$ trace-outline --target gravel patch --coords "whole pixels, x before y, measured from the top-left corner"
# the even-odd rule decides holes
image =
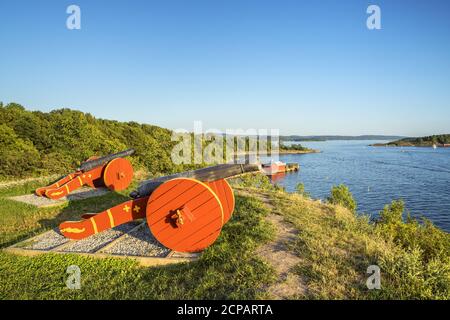
[[[158,242],[154,237],[145,222],[139,221],[133,221],[91,236],[82,240],[75,241],[65,238],[60,232],[58,228],[52,230],[44,233],[34,238],[16,244],[15,247],[19,249],[60,252],[63,253],[100,253],[125,256],[152,257],[167,257],[170,252],[170,257],[177,258],[195,258],[199,254],[194,254],[173,252]]]
[[[72,252],[89,253],[93,253],[97,251],[134,228],[142,222],[133,221],[102,232],[96,234],[82,240],[74,241],[70,244],[56,251],[63,252]]]
[[[49,199],[45,197],[41,197],[37,196],[34,194],[29,194],[25,195],[17,196],[7,198],[9,199],[20,202],[38,207],[46,207],[51,206],[58,205],[67,201],[67,199],[63,198],[56,200]]]
[[[165,247],[157,241],[151,233],[146,223],[144,223],[136,229],[131,232],[127,234],[116,243],[111,245],[103,251],[101,252],[117,255],[137,256],[150,257],[164,257],[168,255],[171,250]]]
[[[11,197],[8,199],[21,202],[38,207],[46,207],[51,206],[58,205],[67,201],[73,201],[95,197],[102,196],[110,191],[106,188],[100,188],[94,189],[87,187],[83,187],[74,191],[66,197],[56,200],[49,199],[45,197],[41,197],[34,194],[30,194],[18,196]]]
[[[36,238],[27,241],[27,240],[23,242],[18,244],[17,247],[24,249],[35,250],[51,250],[70,241],[66,238],[60,233],[58,228],[54,229],[36,237]]]

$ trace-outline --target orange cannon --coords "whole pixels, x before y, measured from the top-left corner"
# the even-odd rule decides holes
[[[52,184],[48,186],[36,189],[35,194],[39,196],[43,196],[56,200],[68,195],[73,191],[87,185],[93,188],[102,186],[114,191],[120,191],[126,189],[131,182],[133,175],[133,169],[131,163],[123,157],[132,155],[135,151],[132,149],[98,158],[94,156],[81,164],[77,171],[67,175]]]
[[[154,237],[162,244],[172,250],[180,252],[195,252],[202,251],[213,243],[219,235],[223,226],[231,217],[234,210],[235,202],[233,191],[225,178],[249,172],[260,170],[260,166],[249,164],[224,164],[211,167],[168,176],[146,181],[135,191],[131,193],[132,199],[97,214],[85,214],[82,221],[69,221],[62,223],[59,227],[62,234],[68,238],[79,240],[130,221],[145,218]]]

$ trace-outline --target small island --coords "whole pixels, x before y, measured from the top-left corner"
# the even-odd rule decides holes
[[[380,147],[378,146],[397,147],[450,147],[450,134],[443,134],[441,135],[435,135],[423,137],[405,138],[386,143],[379,143],[373,144],[370,146]]]
[[[302,154],[315,153],[319,153],[320,151],[318,150],[312,149],[305,147],[300,144],[293,144],[288,146],[283,144],[281,144],[279,151],[280,154]]]
[[[300,144],[293,144],[288,146],[281,143],[278,150],[272,150],[270,147],[267,151],[267,155],[273,155],[277,151],[277,153],[282,155],[287,154],[304,154],[319,153],[322,151],[318,150],[312,149],[305,147]],[[253,151],[249,152],[248,149],[245,151],[240,151],[235,154],[237,156],[252,155],[256,153],[256,154],[260,155],[263,154],[259,151]]]

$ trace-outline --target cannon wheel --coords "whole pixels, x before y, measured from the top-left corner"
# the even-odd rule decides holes
[[[133,176],[133,168],[131,164],[127,159],[121,158],[117,158],[110,161],[106,166],[103,172],[103,181],[105,186],[111,190],[116,191],[120,191],[126,189],[130,184],[132,180]]]
[[[213,190],[206,184],[195,179],[183,178],[177,178],[165,182],[152,193],[148,201],[146,211],[147,223],[152,233],[159,242],[165,246],[175,251],[182,252],[198,252],[203,250],[209,246],[216,240],[219,235],[224,222],[224,216],[221,202]]]
[[[235,199],[233,191],[227,180],[223,179],[213,181],[207,183],[220,199],[223,208],[224,216],[224,224],[228,222],[232,215],[234,210],[235,204]]]

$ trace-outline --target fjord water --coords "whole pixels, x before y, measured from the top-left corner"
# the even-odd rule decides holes
[[[450,233],[450,148],[382,147],[371,147],[370,144],[386,141],[328,141],[324,142],[291,142],[301,144],[307,147],[320,150],[322,153],[308,154],[279,155],[282,162],[295,162],[300,164],[300,171],[296,173],[289,173],[275,183],[285,187],[287,191],[293,192],[299,182],[304,183],[305,189],[314,198],[326,199],[333,185],[346,184],[350,189],[358,203],[358,211],[376,217],[385,205],[396,199],[403,199],[406,207],[413,217],[426,217],[439,227]]]

